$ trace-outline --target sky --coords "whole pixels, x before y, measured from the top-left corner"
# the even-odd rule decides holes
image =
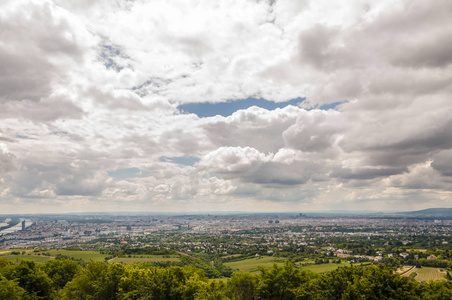
[[[0,213],[118,212],[207,212],[211,211],[300,212],[334,210],[406,211],[434,207],[452,207],[452,13],[452,1],[280,0],[193,1],[87,0],[1,0],[0,5]]]

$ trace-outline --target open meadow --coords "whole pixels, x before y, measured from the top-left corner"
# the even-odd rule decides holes
[[[168,257],[168,255],[138,255],[134,257],[117,257],[110,260],[108,262],[115,263],[132,264],[142,262],[175,262],[180,261],[179,257],[173,255]]]
[[[17,255],[5,254],[7,255],[2,255],[1,254],[0,259],[3,258],[7,260],[8,261],[14,261],[17,259],[27,260],[36,262],[37,263],[44,263],[52,259],[51,257],[42,256],[32,255]]]
[[[284,265],[285,264],[281,261],[276,262],[274,257],[266,256],[262,256],[254,258],[253,258],[237,261],[224,263],[224,266],[225,265],[235,270],[245,271],[248,272],[253,273],[257,273],[258,271],[258,267],[261,266],[265,268],[270,268],[274,265],[272,264],[275,263],[280,266]]]
[[[342,261],[342,262],[338,264],[334,263],[324,264],[314,264],[301,267],[301,269],[305,269],[310,270],[317,273],[322,273],[331,271],[336,269],[341,266],[350,266],[350,263],[345,261]]]
[[[8,260],[14,260],[18,258],[26,260],[31,260],[37,262],[44,262],[55,258],[59,254],[60,254],[69,258],[80,259],[86,262],[92,261],[104,261],[108,255],[102,254],[98,251],[67,250],[63,249],[41,250],[40,251],[29,249],[11,249],[0,253],[0,257],[2,257]],[[11,254],[15,252],[19,252],[21,254],[17,255]]]
[[[86,262],[94,261],[99,262],[104,261],[109,256],[106,254],[102,254],[97,251],[68,250],[62,249],[45,250],[39,251],[27,249],[14,249],[0,252],[0,258],[4,258],[9,261],[15,261],[16,259],[20,259],[34,261],[38,263],[43,263],[55,258],[59,254],[69,258],[78,260],[80,259]],[[180,261],[179,255],[135,255],[137,256],[125,257],[115,257],[108,262],[130,264],[141,262],[175,262]],[[12,252],[17,252],[21,254],[12,254]]]
[[[59,254],[76,259],[80,259],[86,262],[88,262],[92,260],[95,261],[104,261],[107,256],[108,258],[108,254],[102,254],[98,251],[91,251],[73,250],[57,249],[53,249],[55,250],[42,251],[45,253],[49,253],[52,257],[56,257]]]
[[[262,257],[252,258],[238,261],[223,263],[227,266],[235,270],[244,271],[252,273],[258,273],[258,266],[261,266],[265,268],[271,268],[275,262],[279,266],[283,266],[285,260],[267,256],[260,256]],[[342,261],[342,262],[338,264],[334,263],[322,264],[314,264],[314,260],[305,260],[305,261],[297,263],[296,266],[301,269],[310,270],[317,273],[322,273],[331,271],[336,269],[341,266],[350,266],[350,263],[346,261]]]

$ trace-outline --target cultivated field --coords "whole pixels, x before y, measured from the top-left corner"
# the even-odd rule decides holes
[[[146,255],[140,256],[142,255],[138,255],[135,257],[119,257],[109,260],[109,262],[113,263],[117,263],[132,264],[140,262],[160,262],[175,261],[179,261],[179,258],[176,256],[165,257],[164,255]]]
[[[446,272],[441,272],[439,268],[427,267],[424,267],[420,268],[416,268],[415,272],[418,274],[415,278],[415,280],[420,281],[428,282],[432,280],[445,280]]]
[[[2,257],[8,260],[14,260],[18,258],[25,260],[31,260],[37,262],[45,262],[51,259],[53,259],[59,254],[76,259],[81,259],[86,262],[92,261],[104,261],[108,255],[104,254],[101,254],[97,251],[90,251],[68,250],[61,249],[53,250],[44,250],[37,252],[33,250],[27,249],[12,249],[2,253],[3,255],[0,254],[0,258]],[[15,255],[9,254],[14,251],[21,252],[25,252],[25,254]]]
[[[401,275],[406,275],[404,274],[409,272],[407,271],[410,271],[416,268],[412,266],[404,266],[400,268],[399,268],[394,272]],[[410,274],[405,274],[408,275]]]
[[[59,254],[77,259],[81,259],[86,262],[88,262],[92,260],[95,261],[105,261],[105,257],[109,256],[106,254],[100,254],[100,252],[96,251],[88,251],[74,250],[56,249],[58,250],[54,250],[42,251],[45,253],[49,253],[53,257],[57,256]]]
[[[334,263],[324,264],[315,264],[301,267],[301,269],[307,269],[317,273],[322,273],[331,271],[336,269],[340,266],[350,266],[350,263],[345,261],[343,261],[339,264]]]
[[[4,255],[0,256],[0,259],[3,258],[9,261],[14,261],[17,259],[27,260],[36,262],[37,263],[43,263],[48,261],[52,259],[52,258],[44,256],[30,255],[16,255],[6,254],[8,255]]]
[[[272,268],[274,261],[279,267],[284,265],[283,259],[279,259],[275,260],[275,257],[262,256],[258,258],[253,258],[239,261],[223,263],[227,266],[232,268],[232,269],[244,271],[252,273],[258,273],[258,266],[262,266],[265,268]],[[324,264],[314,264],[314,260],[305,260],[305,261],[297,263],[297,267],[303,269],[310,270],[317,273],[322,273],[331,271],[336,269],[340,266],[350,266],[350,263],[346,261],[343,261],[339,264],[334,263]],[[300,264],[310,264],[303,266]]]
[[[265,268],[271,268],[276,260],[272,257],[266,256],[260,256],[262,257],[258,257],[239,261],[223,263],[227,266],[230,267],[235,270],[239,270],[248,272],[253,273],[257,273],[258,271],[258,266],[261,266]],[[285,264],[282,262],[276,262],[277,265],[282,266]]]

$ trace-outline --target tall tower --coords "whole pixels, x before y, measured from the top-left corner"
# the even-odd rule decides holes
[[[23,232],[26,228],[25,225],[25,220],[23,220],[22,223],[22,230]]]

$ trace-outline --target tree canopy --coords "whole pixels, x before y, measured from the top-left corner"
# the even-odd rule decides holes
[[[408,277],[404,277],[394,273],[391,268],[381,265],[339,267],[333,271],[319,274],[306,270],[300,270],[287,261],[283,266],[273,265],[271,269],[260,268],[258,275],[239,271],[226,280],[208,278],[201,269],[190,266],[158,267],[143,263],[131,265],[93,261],[82,267],[69,260],[52,260],[40,265],[30,261],[18,260],[12,263],[0,258],[0,300],[29,299],[49,299],[124,300],[154,299],[159,300],[185,299],[189,300],[206,299],[232,300],[277,299],[285,300],[310,299],[452,299],[452,284],[447,281],[433,281],[429,283],[419,283]]]

